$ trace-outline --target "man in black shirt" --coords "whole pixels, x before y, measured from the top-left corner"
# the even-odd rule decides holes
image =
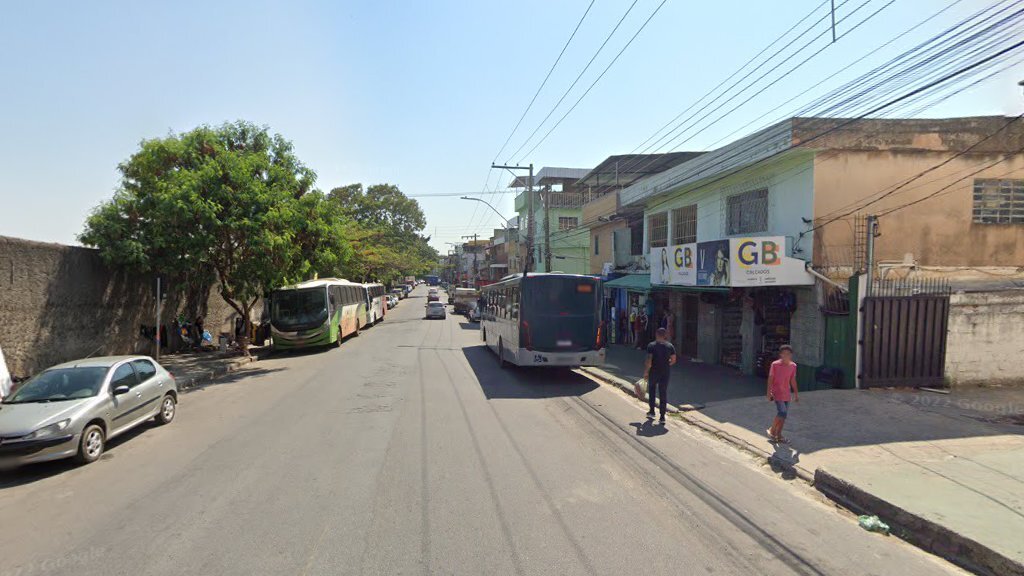
[[[655,412],[655,398],[656,392],[660,402],[660,423],[664,424],[666,416],[667,394],[671,366],[675,364],[677,359],[674,347],[667,339],[667,330],[659,327],[656,332],[656,340],[647,345],[647,355],[645,366],[644,378],[648,380],[648,392],[649,410],[647,417],[653,419]]]

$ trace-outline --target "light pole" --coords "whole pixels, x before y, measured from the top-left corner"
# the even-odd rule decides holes
[[[527,258],[523,268],[523,276],[525,277],[530,268],[533,258],[533,242],[534,238],[535,218],[533,200],[533,163],[528,166],[515,166],[497,165],[492,163],[491,168],[508,170],[510,173],[513,170],[528,170],[527,190],[528,196],[528,210],[529,216],[527,234]]]
[[[476,198],[467,196],[463,196],[459,198],[463,200],[477,201],[483,203],[496,213],[506,225],[506,229],[511,229],[512,227],[508,219],[504,218],[500,212],[492,205],[486,201],[480,198]]]

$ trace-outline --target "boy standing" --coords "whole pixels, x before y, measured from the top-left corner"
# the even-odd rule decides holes
[[[663,328],[657,328],[655,341],[647,345],[647,357],[645,363],[644,378],[648,380],[648,391],[649,411],[646,416],[652,420],[655,415],[655,399],[656,393],[660,400],[660,423],[664,424],[666,419],[667,393],[670,374],[670,367],[676,363],[676,352],[673,345],[667,341],[667,331]]]
[[[777,414],[770,428],[766,431],[771,441],[783,443],[789,442],[781,435],[788,413],[788,408],[790,400],[798,402],[798,388],[796,378],[797,365],[792,360],[793,351],[791,345],[781,345],[779,352],[779,359],[772,363],[767,380],[767,399],[774,402],[777,410]]]

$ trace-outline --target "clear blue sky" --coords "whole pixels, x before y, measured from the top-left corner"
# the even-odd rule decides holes
[[[318,173],[321,189],[356,182],[397,184],[408,194],[480,191],[490,163],[590,0],[302,2],[245,1],[149,2],[5,2],[0,25],[0,235],[73,243],[90,208],[111,195],[118,183],[117,165],[137,148],[139,140],[240,118],[265,124],[293,141],[301,158]],[[627,152],[819,4],[821,0],[710,2],[670,0],[585,100],[527,161],[539,166],[591,167],[610,154]],[[684,147],[701,150],[737,127],[757,125],[766,111],[945,5],[935,0],[898,0],[862,28],[844,38],[783,83]],[[556,101],[630,4],[623,0],[598,0],[513,142],[514,150]],[[421,198],[436,248],[473,232],[485,233],[498,224],[498,218],[457,197]],[[1019,113],[1024,101],[1016,84],[1024,75],[1019,67],[928,112],[935,116]],[[572,103],[661,0],[641,0],[566,103]],[[954,9],[855,69],[861,71],[988,3],[963,0]],[[513,196],[498,196],[499,209],[511,216]],[[871,0],[860,16],[885,6],[887,0]],[[854,77],[851,71],[829,85]],[[850,0],[847,10],[864,0]]]

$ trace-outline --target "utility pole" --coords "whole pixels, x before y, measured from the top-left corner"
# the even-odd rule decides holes
[[[551,192],[550,187],[545,187],[543,193],[544,215],[544,250],[545,272],[552,272],[551,261],[550,232],[550,196]]]
[[[870,296],[873,290],[875,255],[875,239],[878,234],[878,217],[873,214],[866,217],[866,232],[867,236],[866,241],[866,286],[865,295]]]
[[[160,355],[161,341],[160,336],[162,305],[162,294],[161,277],[157,275],[156,280],[156,324],[155,341],[156,347],[154,357],[155,360],[159,361]]]
[[[535,220],[533,190],[533,165],[532,163],[527,167],[521,166],[491,165],[492,168],[510,170],[508,171],[528,169],[527,191],[528,197],[528,211],[529,217],[527,233],[527,258],[524,264],[523,274],[524,278],[530,270],[533,259],[533,249],[535,230]]]
[[[465,235],[461,237],[465,239],[472,238],[473,266],[473,287],[475,287],[477,283],[478,272],[477,265],[477,240],[478,234],[474,233],[473,235]]]

